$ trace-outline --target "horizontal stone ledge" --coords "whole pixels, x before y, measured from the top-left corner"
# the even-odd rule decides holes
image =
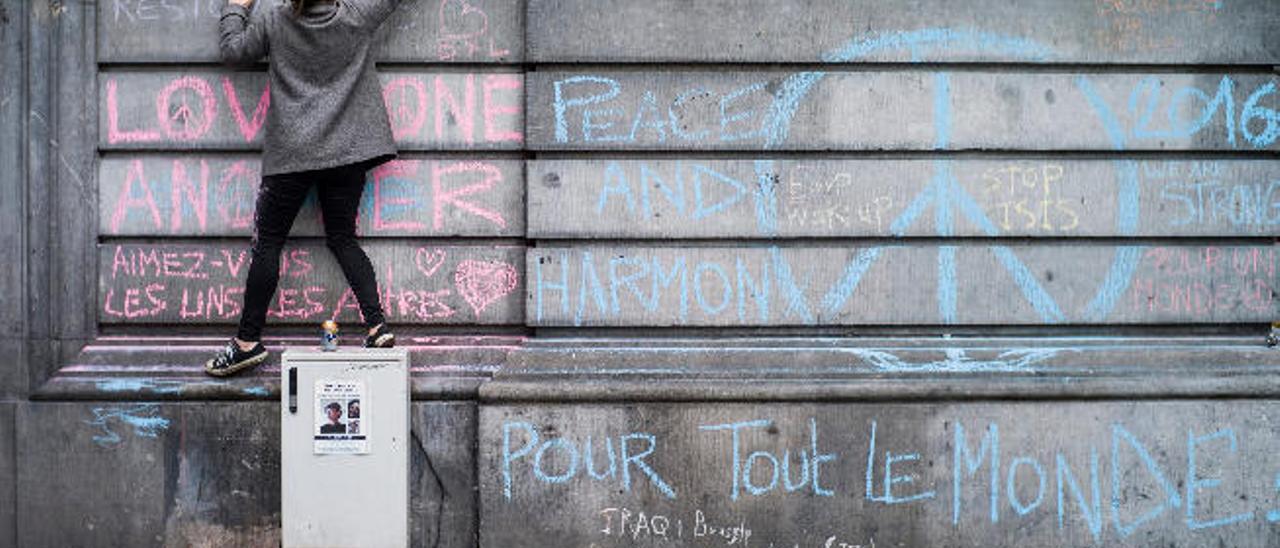
[[[375,59],[382,61],[426,63],[519,63],[523,56],[524,3],[505,0],[470,0],[464,1],[404,0],[383,25],[375,38]],[[98,62],[137,63],[219,62],[219,18],[224,2],[207,0],[113,0],[98,4]],[[257,12],[273,5],[269,2],[256,2],[252,9]]]
[[[203,374],[203,363],[225,344],[225,339],[190,337],[183,338],[103,337],[89,344],[33,393],[33,399],[60,400],[180,401],[197,400],[280,400],[280,356],[287,348],[318,347],[318,336],[314,339],[287,338],[266,340],[271,355],[267,363],[246,374],[220,379]],[[418,400],[473,399],[479,385],[501,367],[524,338],[516,336],[415,336],[402,334],[398,346],[409,350],[411,395]],[[351,335],[347,340],[348,345],[359,342]]]
[[[548,341],[529,338],[496,377],[500,379],[543,376],[624,379],[628,377],[685,379],[792,378],[879,377],[901,375],[916,377],[982,374],[1037,375],[1062,374],[1076,375],[1225,370],[1242,372],[1280,367],[1280,350],[1266,346],[1263,335],[1256,338],[1232,337],[1202,338],[1178,337],[1154,338],[1034,338],[958,339],[922,338],[822,339],[786,338],[686,340],[684,344],[670,344],[656,339],[614,339],[596,346],[581,340]]]
[[[864,151],[994,150],[1062,151],[1274,151],[1280,134],[1275,75],[1241,74],[996,72],[991,70],[865,71],[781,70],[773,69],[710,71],[611,70],[541,71],[527,74],[527,137],[530,149],[541,151],[593,150]]]
[[[495,404],[513,402],[580,403],[603,402],[801,402],[827,403],[868,401],[1047,400],[1139,399],[1162,400],[1212,398],[1273,399],[1280,397],[1280,381],[1275,380],[1280,367],[1267,372],[1245,375],[1232,373],[1221,377],[1184,377],[1166,381],[1151,377],[1119,378],[1052,376],[1029,378],[997,378],[975,377],[950,379],[945,381],[910,379],[850,379],[811,381],[709,380],[661,381],[650,380],[578,381],[572,386],[527,380],[491,380],[480,385],[478,392],[480,401]]]
[[[478,325],[519,325],[523,320],[523,245],[448,245],[448,241],[376,241],[362,245],[375,269],[380,297],[388,321],[393,324]],[[243,291],[251,256],[248,243],[159,243],[122,241],[99,244],[98,318],[106,324],[235,324],[243,308]],[[362,324],[358,302],[332,254],[322,243],[287,244],[282,252],[280,284],[267,311],[268,321],[317,325],[331,318],[346,326]]]
[[[609,401],[731,401],[736,400],[833,401],[850,400],[1026,398],[1039,399],[1250,397],[1280,396],[1280,352],[1264,345],[1263,338],[1167,339],[1043,339],[946,340],[931,339],[813,340],[800,339],[691,341],[673,345],[658,340],[614,340],[594,347],[582,341],[528,341],[481,390],[481,398],[497,402],[526,400]]]
[[[528,235],[532,238],[600,239],[699,239],[914,236],[1057,237],[1172,236],[1271,236],[1280,230],[1280,161],[1256,159],[1149,160],[1145,159],[1086,160],[1049,158],[827,159],[775,159],[764,157],[752,160],[678,159],[587,159],[535,160],[528,163]]]
[[[629,62],[898,62],[984,62],[1182,64],[1277,64],[1280,57],[1269,32],[1280,23],[1280,13],[1266,0],[1231,2],[1068,2],[1040,0],[1011,4],[998,0],[887,2],[876,0],[705,0],[693,5],[680,0],[658,0],[640,3],[623,0],[528,0],[528,58],[534,62],[624,63]]]
[[[108,150],[260,150],[269,104],[267,73],[194,68],[187,70],[108,71],[99,73],[99,147]],[[380,72],[382,95],[394,137],[401,150],[521,150],[523,140],[524,74],[509,71],[476,73],[415,71]]]
[[[1280,315],[1280,255],[1274,245],[1226,246],[1182,244],[1128,245],[1037,242],[1012,244],[963,241],[955,244],[909,243],[886,245],[815,243],[792,245],[740,244],[736,246],[600,245],[587,243],[529,248],[526,259],[528,286],[526,322],[539,327],[684,327],[944,325],[1061,325],[1265,323]]]
[[[106,156],[97,162],[99,235],[113,236],[249,236],[252,231],[254,207],[261,179],[259,156],[244,154],[158,153],[122,154]],[[357,234],[363,236],[474,237],[523,237],[525,228],[523,164],[521,160],[408,154],[369,171],[357,218]],[[314,188],[297,217],[291,236],[323,236],[317,192]]]

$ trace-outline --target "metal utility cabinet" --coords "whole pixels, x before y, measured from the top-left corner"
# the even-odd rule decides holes
[[[282,363],[281,434],[282,544],[287,548],[314,547],[403,547],[408,545],[408,413],[409,405],[407,353],[404,349],[343,349],[329,351],[309,350],[286,350]]]

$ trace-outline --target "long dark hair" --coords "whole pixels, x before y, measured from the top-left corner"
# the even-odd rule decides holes
[[[301,15],[307,4],[309,4],[315,0],[289,0],[292,7],[293,13],[296,15]]]

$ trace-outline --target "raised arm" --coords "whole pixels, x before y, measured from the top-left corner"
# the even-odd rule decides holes
[[[344,3],[357,14],[362,23],[362,28],[367,28],[370,33],[376,31],[398,6],[402,0],[348,0]]]
[[[250,10],[253,0],[230,0],[222,9],[220,21],[220,56],[223,63],[229,65],[239,65],[252,63],[264,57],[268,52],[266,9]]]

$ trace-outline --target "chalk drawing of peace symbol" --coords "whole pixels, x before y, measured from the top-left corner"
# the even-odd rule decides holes
[[[974,31],[947,29],[924,29],[915,31],[890,33],[855,39],[822,56],[825,63],[843,63],[863,60],[874,52],[907,50],[913,62],[919,62],[925,53],[959,48],[1026,61],[1039,61],[1051,58],[1051,50],[1030,40]],[[1000,229],[952,175],[950,158],[935,160],[933,178],[889,227],[893,235],[899,236],[929,208],[933,209],[937,237],[952,236],[954,214],[962,215],[991,238],[1000,235]],[[808,92],[827,75],[820,70],[793,74],[784,81],[764,122],[766,151],[786,142],[791,119]],[[1143,246],[1120,246],[1105,277],[1079,319],[1095,322],[1105,319],[1128,287],[1141,257]],[[986,246],[1015,282],[1021,294],[1045,323],[1062,323],[1069,319],[1027,266],[1007,245]],[[1135,234],[1139,215],[1138,162],[1118,159],[1113,164],[1118,176],[1116,233],[1122,236]],[[826,295],[821,307],[829,314],[837,312],[852,294],[864,273],[876,262],[885,247],[865,247],[846,268],[832,293]],[[957,246],[939,246],[937,303],[942,323],[956,323],[956,259]],[[933,73],[935,150],[945,150],[950,143],[951,109],[950,76],[948,72]],[[756,175],[761,188],[771,188],[777,183],[772,161],[764,160],[755,162]],[[1096,94],[1083,76],[1076,83],[1092,102]],[[761,219],[761,231],[766,235],[773,235],[777,221]],[[1114,150],[1124,150],[1124,139],[1111,134]]]

